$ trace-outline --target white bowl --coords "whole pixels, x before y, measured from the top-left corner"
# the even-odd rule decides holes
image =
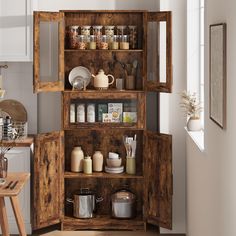
[[[122,159],[121,158],[115,159],[108,158],[106,159],[107,165],[107,166],[111,168],[116,167],[120,167],[122,162]]]
[[[118,159],[119,158],[119,154],[113,152],[109,152],[108,154],[108,158],[111,159]]]

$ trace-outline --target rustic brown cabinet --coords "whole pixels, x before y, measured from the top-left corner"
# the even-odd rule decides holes
[[[145,229],[146,223],[154,224],[162,227],[171,228],[172,224],[172,146],[171,135],[160,134],[158,129],[148,131],[146,122],[147,96],[149,92],[156,93],[157,105],[160,92],[171,92],[172,83],[171,12],[121,11],[72,11],[48,12],[34,12],[34,92],[45,92],[62,91],[62,131],[37,135],[34,168],[34,201],[33,228],[37,229],[61,222],[62,229],[67,230],[90,229],[117,229],[140,230]],[[136,25],[138,30],[137,42],[137,48],[126,50],[82,50],[68,48],[66,36],[67,28],[72,25]],[[101,150],[105,159],[109,151],[118,152],[122,158],[122,162],[124,165],[126,154],[122,139],[123,135],[137,136],[138,144],[136,154],[136,175],[122,174],[110,174],[103,172],[86,175],[82,173],[74,173],[70,171],[70,155],[74,146],[81,146],[85,153],[91,155],[97,150]],[[80,65],[89,68],[95,75],[101,67],[107,73],[113,74],[116,79],[124,74],[122,65],[132,63],[135,59],[138,65],[135,83],[135,90],[127,90],[119,91],[113,86],[107,90],[99,91],[89,85],[86,91],[73,90],[68,80],[69,72],[75,67]],[[104,123],[97,120],[93,123],[70,122],[70,104],[81,102],[85,103],[94,102],[133,102],[137,113],[137,121],[133,123]],[[85,187],[95,189],[97,194],[104,198],[103,202],[98,204],[95,217],[90,219],[78,219],[73,217],[72,206],[66,203],[65,198],[73,197],[73,193],[77,190]],[[131,191],[137,196],[136,215],[134,219],[119,220],[111,217],[111,194],[124,185],[128,186]],[[161,42],[160,32],[165,29],[164,52],[163,59],[161,55]],[[160,65],[163,61],[165,66],[164,81],[160,71]],[[43,31],[47,36],[50,43],[45,43],[42,35]],[[52,60],[47,64],[47,55],[48,51]],[[52,49],[48,50],[47,45],[51,45]],[[159,128],[159,119],[156,120],[157,126]],[[159,110],[159,105],[153,109]]]

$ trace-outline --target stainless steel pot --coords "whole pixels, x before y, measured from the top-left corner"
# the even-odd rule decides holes
[[[124,189],[124,190],[117,191],[117,192],[112,195],[112,216],[116,218],[122,218],[124,219],[131,218],[135,217],[135,210],[136,196],[132,193],[129,191]]]
[[[77,218],[91,218],[94,216],[95,206],[97,202],[99,202],[103,201],[103,198],[102,197],[98,198],[95,197],[95,195],[94,191],[88,189],[82,188],[84,189],[81,189],[75,193],[74,194],[74,199],[67,198],[67,202],[73,203],[73,216]]]

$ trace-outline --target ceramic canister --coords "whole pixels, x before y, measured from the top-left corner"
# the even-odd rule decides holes
[[[74,172],[82,172],[83,170],[83,164],[84,154],[81,148],[82,147],[74,147],[71,153],[71,171]]]
[[[95,151],[95,154],[94,152],[92,161],[93,167],[93,171],[100,172],[103,170],[103,156],[101,152],[102,151]]]

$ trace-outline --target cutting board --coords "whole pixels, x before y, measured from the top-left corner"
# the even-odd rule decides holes
[[[26,122],[27,120],[27,112],[24,106],[19,102],[15,100],[8,99],[0,102],[0,109],[4,112],[2,113],[7,113],[12,119],[13,121],[18,122]]]

